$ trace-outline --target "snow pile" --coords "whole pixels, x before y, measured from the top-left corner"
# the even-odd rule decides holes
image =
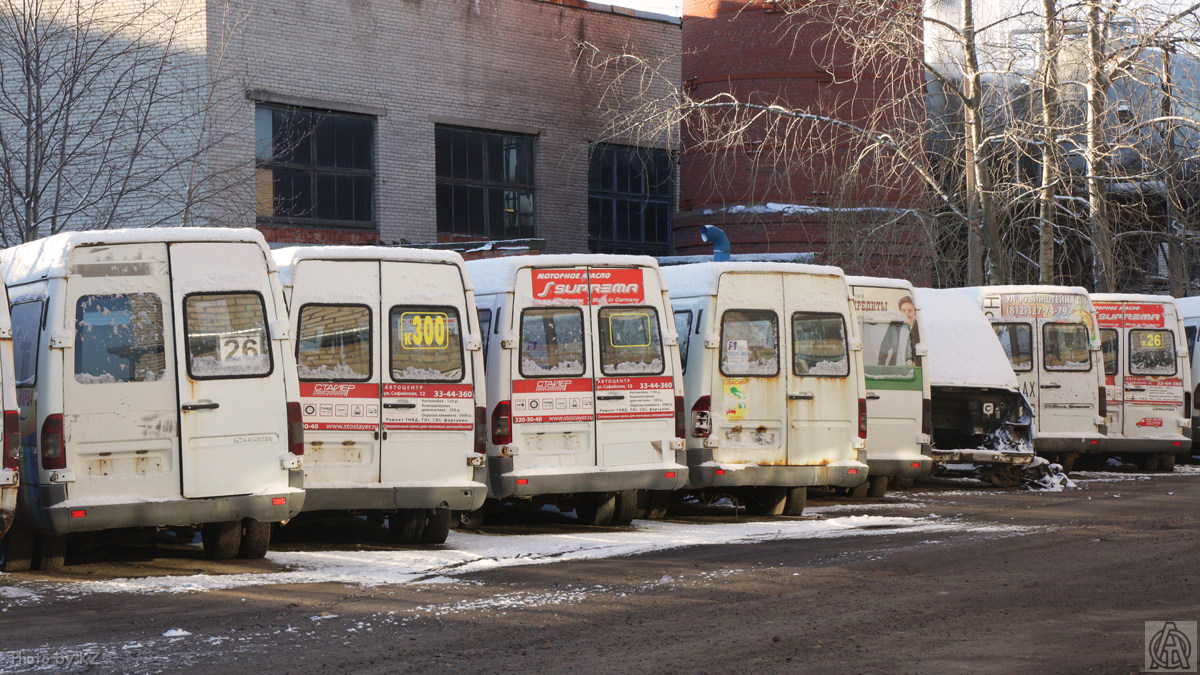
[[[926,346],[931,385],[998,388],[1018,390],[1018,383],[1009,361],[990,324],[975,301],[958,289],[939,290],[919,287],[915,291],[922,311],[923,329],[922,342]]]
[[[1022,487],[1026,489],[1060,492],[1066,489],[1077,489],[1078,485],[1066,475],[1061,464],[1052,463],[1041,457],[1035,457],[1033,461],[1022,470]]]
[[[507,567],[576,560],[620,557],[701,545],[746,544],[785,539],[815,539],[878,535],[896,532],[1021,532],[1020,528],[969,524],[935,517],[919,518],[859,515],[818,520],[785,520],[720,524],[687,524],[657,521],[636,521],[634,529],[572,532],[563,534],[512,535],[500,536],[451,532],[444,548],[379,551],[317,551],[268,553],[268,560],[289,569],[273,573],[210,574],[70,582],[55,585],[74,593],[182,593],[227,589],[257,585],[333,582],[363,586],[423,582]]]
[[[721,275],[732,272],[754,274],[776,273],[830,277],[835,277],[839,291],[849,298],[849,288],[846,284],[843,271],[840,267],[794,263],[758,262],[706,262],[666,267],[662,269],[662,274],[672,298],[716,294]]]
[[[294,285],[296,265],[303,260],[383,261],[410,262],[440,264],[452,264],[462,268],[464,264],[461,254],[451,251],[381,246],[291,246],[272,250],[272,254],[278,267],[281,282],[285,287]],[[472,288],[467,281],[467,290]],[[466,279],[466,274],[461,275]]]

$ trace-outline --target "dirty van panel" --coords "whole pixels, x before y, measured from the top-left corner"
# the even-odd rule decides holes
[[[65,323],[75,333],[64,349],[64,409],[73,412],[63,417],[64,441],[75,480],[69,484],[69,499],[84,499],[94,496],[134,493],[150,498],[179,497],[180,465],[178,454],[176,368],[166,244],[130,244],[77,248],[70,256]]]
[[[714,460],[719,462],[782,465],[787,463],[787,396],[784,371],[786,367],[778,309],[783,307],[783,283],[779,275],[741,275],[725,274],[720,279],[716,312],[720,339],[718,363],[712,388],[712,436],[720,443],[714,453]]]
[[[386,435],[381,462],[382,482],[470,480],[471,474],[465,458],[473,451],[474,407],[474,376],[469,352],[465,350],[468,317],[462,276],[457,265],[421,264],[382,261],[381,266],[382,296],[388,323],[388,342],[382,413]]]
[[[1070,431],[1084,427],[1083,419],[1088,425],[1098,412],[1096,406],[1096,369],[1103,366],[1093,362],[1090,346],[1090,333],[1086,324],[1071,322],[1046,322],[1041,325],[1042,341],[1042,369],[1039,375],[1039,406],[1049,414],[1039,417],[1042,431]]]
[[[924,378],[923,358],[916,355],[915,345],[922,341],[911,291],[899,288],[855,287],[855,305],[859,317],[869,422],[867,444],[868,456],[889,456],[921,450],[917,440],[922,431],[922,414]]]
[[[818,464],[852,458],[849,453],[857,433],[858,394],[856,380],[852,377],[846,317],[841,314],[822,312],[793,312],[790,317],[791,355],[788,395],[789,422],[788,439],[788,463],[793,464]]]
[[[282,456],[287,452],[287,422],[282,357],[271,335],[268,317],[277,315],[266,264],[261,247],[247,243],[178,243],[170,245],[177,351],[181,361],[178,368],[180,437],[184,497],[193,498],[249,494],[280,482]]]
[[[1106,360],[1106,388],[1109,392],[1108,411],[1110,423],[1110,433],[1128,438],[1147,439],[1180,436],[1176,420],[1187,417],[1188,412],[1183,410],[1185,386],[1183,369],[1188,365],[1181,355],[1182,345],[1176,345],[1178,320],[1174,306],[1166,303],[1134,302],[1099,302],[1095,305],[1102,331],[1102,343]],[[1110,368],[1116,372],[1116,377],[1109,375],[1108,356],[1110,351],[1116,355]]]
[[[379,266],[376,261],[350,261],[302,260],[297,265],[291,299],[292,307],[298,308],[295,333],[297,370],[305,430],[304,485],[319,488],[322,484],[371,483],[379,481],[380,377],[379,341],[383,340],[378,298]]]

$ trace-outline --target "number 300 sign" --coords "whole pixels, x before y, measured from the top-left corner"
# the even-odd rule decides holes
[[[448,343],[448,332],[454,329],[446,313],[439,312],[404,312],[400,319],[401,346],[405,349],[434,349],[445,348]]]

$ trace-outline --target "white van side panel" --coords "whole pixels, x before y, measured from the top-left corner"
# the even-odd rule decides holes
[[[62,341],[62,349],[43,349],[39,358],[63,361],[63,425],[68,467],[73,468],[75,481],[67,485],[69,499],[131,494],[150,499],[180,496],[180,472],[178,445],[177,373],[167,245],[162,242],[76,248],[71,254],[62,319],[49,322],[50,326],[61,324],[60,334],[72,337]],[[44,340],[55,331],[43,332]]]
[[[254,243],[172,243],[170,249],[176,327],[175,343],[181,362],[179,369],[180,427],[184,497],[190,498],[257,493],[265,488],[287,487],[287,478],[281,464],[286,447],[287,431],[285,373],[287,355],[280,348],[288,341],[275,339],[271,331],[286,324],[275,319],[285,314],[275,303],[281,299],[270,279],[262,248]],[[196,347],[189,360],[188,341]],[[185,324],[185,312],[195,325]]]

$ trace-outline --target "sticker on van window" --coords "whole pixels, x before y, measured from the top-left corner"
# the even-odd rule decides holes
[[[385,403],[383,411],[383,426],[389,430],[470,430],[474,428],[474,387],[470,384],[386,383],[383,388]]]
[[[620,269],[532,269],[532,294],[535,301],[582,305],[637,304],[644,302],[644,278],[642,268],[624,268]]]
[[[1145,376],[1126,376],[1124,380],[1124,385],[1127,389],[1131,388],[1144,390],[1136,393],[1133,397],[1124,399],[1125,404],[1129,405],[1178,407],[1183,405],[1183,381],[1179,378],[1168,378]]]
[[[724,416],[729,420],[740,420],[745,418],[747,412],[746,389],[749,382],[749,378],[723,378],[723,402]]]
[[[405,350],[416,349],[444,349],[448,344],[448,315],[442,312],[403,312],[400,317],[400,347]]]

